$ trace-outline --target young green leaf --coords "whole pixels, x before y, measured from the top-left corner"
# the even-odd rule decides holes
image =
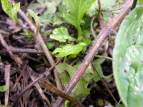
[[[138,7],[140,8],[135,8],[128,17],[129,18],[124,19],[120,27],[120,29],[115,42],[116,43],[114,48],[113,55],[113,61],[114,77],[116,82],[117,88],[119,92],[120,96],[126,107],[143,107],[143,87],[142,89],[143,83],[143,59],[143,32],[143,7]]]
[[[51,53],[56,54],[56,57],[64,57],[70,55],[72,55],[72,58],[76,57],[82,50],[86,45],[87,47],[87,44],[82,42],[76,45],[70,44],[66,44],[62,46],[60,47],[62,48],[57,48]]]
[[[0,92],[1,92],[5,91],[9,89],[9,86],[5,85],[1,86],[0,87]]]
[[[29,15],[33,17],[36,23],[36,28],[39,29],[40,27],[40,22],[39,18],[36,13],[35,13],[30,9],[27,10],[27,11]]]
[[[28,41],[33,41],[34,37],[34,33],[32,31],[25,29],[23,29],[24,32],[19,34],[27,36]]]
[[[55,43],[54,41],[48,41],[50,42],[46,42],[46,47],[47,45],[48,49],[52,49],[54,47]]]
[[[78,31],[78,39],[80,40],[84,40],[82,36],[82,32],[81,30],[80,23],[83,17],[83,16],[87,10],[91,7],[92,3],[94,3],[95,0],[64,0],[67,10],[67,11],[64,15],[66,21],[70,23],[76,27]]]
[[[34,12],[38,13],[40,7],[41,8],[45,8],[46,10],[42,12],[42,14],[40,17],[39,15],[40,21],[47,20],[42,24],[47,25],[47,24],[51,25],[50,21],[52,20],[54,23],[53,24],[55,25],[63,23],[62,22],[62,20],[60,19],[62,16],[62,14],[59,15],[61,16],[57,16],[57,12],[58,14],[57,10],[58,8],[61,4],[62,0],[37,0],[37,2],[35,3],[33,3],[27,7],[29,8],[27,9],[31,9],[35,11]]]
[[[59,27],[61,28],[55,28],[52,33],[54,33],[49,36],[51,37],[49,38],[54,39],[60,42],[66,42],[67,40],[70,41],[74,41],[74,38],[69,35],[67,28],[63,27]]]
[[[20,3],[18,3],[12,6],[13,5],[6,0],[1,0],[2,6],[3,9],[6,14],[10,17],[17,23],[18,23],[17,13],[20,8]]]

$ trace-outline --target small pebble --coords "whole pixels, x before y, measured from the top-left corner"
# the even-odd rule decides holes
[[[93,105],[89,105],[89,107],[95,107]]]

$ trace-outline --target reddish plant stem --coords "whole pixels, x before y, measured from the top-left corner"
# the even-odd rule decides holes
[[[63,92],[66,94],[70,94],[72,90],[75,86],[85,71],[88,66],[92,60],[94,56],[98,50],[99,48],[102,44],[106,38],[107,38],[110,31],[110,28],[114,29],[122,20],[126,14],[127,14],[131,7],[133,2],[133,0],[129,0],[126,4],[124,10],[119,14],[115,20],[110,23],[108,27],[104,27],[101,31],[99,39],[96,41],[92,47],[92,48],[89,53],[86,57],[84,62],[82,64],[80,68],[75,75],[70,81],[68,85]],[[63,99],[59,97],[58,97],[57,101],[55,103],[52,107],[61,107],[63,104],[65,100],[66,99]]]
[[[22,48],[17,48],[11,47],[11,51],[14,53],[28,53],[39,54],[43,54],[43,51],[41,50],[32,49]]]

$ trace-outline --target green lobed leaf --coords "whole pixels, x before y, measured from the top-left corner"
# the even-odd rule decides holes
[[[79,40],[83,39],[82,34],[81,28],[80,27],[80,23],[83,17],[83,16],[87,10],[91,7],[92,3],[94,3],[95,0],[64,0],[67,10],[67,12],[65,12],[64,16],[66,21],[73,25],[77,28],[78,32],[78,38]]]
[[[90,94],[90,91],[87,87],[92,80],[98,76],[96,72],[93,69],[91,65],[89,65],[85,72],[82,76],[82,77],[78,82],[72,91],[70,95],[71,96],[76,99],[79,99],[86,96]],[[71,79],[72,79],[78,70],[81,64],[81,62],[78,62],[76,65],[72,66],[66,63],[61,63],[56,66],[56,69],[59,69],[59,74],[61,75],[59,75],[61,78],[63,86],[66,87]],[[100,65],[98,64],[100,64],[106,59],[100,58],[96,60],[95,60],[93,64],[95,64],[94,66],[96,67]],[[69,103],[69,101],[66,101],[64,106],[67,107],[69,107],[73,104]],[[102,77],[102,73],[100,76]]]
[[[56,40],[60,42],[66,42],[67,40],[70,41],[74,41],[74,38],[69,35],[67,28],[63,27],[59,27],[61,28],[55,28],[52,33],[54,33],[50,35],[50,38]]]
[[[57,25],[61,25],[63,22],[61,18],[60,17],[60,16],[62,14],[57,12],[54,16],[53,20],[53,24],[54,26]],[[59,14],[59,15],[58,16],[58,14]]]
[[[12,6],[13,5],[6,0],[1,0],[2,6],[3,9],[6,14],[10,17],[17,23],[18,23],[17,12],[19,11],[20,7],[20,3],[16,3],[16,4]]]
[[[70,44],[66,44],[62,46],[60,47],[62,48],[57,48],[51,53],[56,54],[56,57],[64,57],[70,55],[75,55],[72,57],[76,57],[76,55],[77,55],[81,52],[83,48],[87,46],[87,44],[82,42],[76,45]]]
[[[127,18],[125,18],[120,27],[120,29],[115,42],[115,45],[113,53],[113,62],[114,76],[119,94],[126,107],[143,107],[143,81],[143,57],[143,32],[143,7],[139,7],[139,8],[134,9],[131,13]]]
[[[87,96],[90,92],[88,88],[87,87],[91,80],[94,76],[94,73],[92,69],[88,68],[85,72],[87,73],[85,74],[84,74],[75,87],[72,91],[70,95],[76,99],[77,99]],[[72,79],[78,69],[80,64],[76,65],[77,66],[72,66],[65,63],[60,63],[60,64],[56,66],[56,68],[62,70],[58,73],[61,73],[61,77],[63,85],[66,87],[70,80],[71,79]],[[89,76],[87,80],[87,75]]]
[[[97,2],[95,1],[89,9],[88,8],[87,14],[91,17],[95,15],[96,13],[97,15],[97,11],[98,12],[96,8],[99,8],[96,6]]]
[[[64,0],[67,10],[68,9],[65,15],[67,15],[65,17],[66,21],[67,21],[72,24],[73,24],[77,29],[80,24],[81,19],[82,21],[83,16],[88,9],[89,8],[91,7],[92,3],[94,3],[95,0]]]

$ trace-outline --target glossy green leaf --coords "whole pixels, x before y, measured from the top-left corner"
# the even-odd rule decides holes
[[[6,0],[1,0],[2,6],[3,9],[6,14],[10,17],[17,23],[18,23],[17,13],[20,8],[20,3],[16,3],[16,4],[12,6],[13,5]]]
[[[94,3],[95,0],[64,0],[67,10],[67,12],[65,12],[64,16],[65,20],[73,25],[77,28],[78,32],[78,39],[81,40],[83,39],[82,34],[81,28],[80,25],[81,19],[82,21],[83,16],[87,10],[91,7],[92,3]]]
[[[56,40],[60,42],[66,42],[67,40],[70,41],[74,41],[74,38],[69,35],[67,28],[63,27],[59,27],[61,28],[55,28],[52,33],[54,33],[50,35],[50,38]]]
[[[73,57],[72,58],[77,56],[82,50],[86,45],[87,47],[87,44],[82,42],[82,43],[77,44],[77,45],[70,44],[66,44],[62,46],[60,47],[62,48],[57,48],[51,53],[56,54],[56,57],[64,57],[69,55],[73,55]]]
[[[35,13],[30,9],[27,10],[27,11],[29,15],[33,17],[36,23],[36,28],[39,29],[40,27],[40,22],[39,18],[36,13]]]
[[[1,92],[5,91],[9,89],[9,86],[5,85],[1,86],[0,87],[0,92]]]
[[[142,40],[143,36],[143,7],[139,7],[132,11],[130,15],[126,18],[125,18],[120,27],[120,29],[115,42],[115,45],[113,53],[113,60],[114,76],[119,94],[126,107],[143,107],[143,77],[143,38]]]

